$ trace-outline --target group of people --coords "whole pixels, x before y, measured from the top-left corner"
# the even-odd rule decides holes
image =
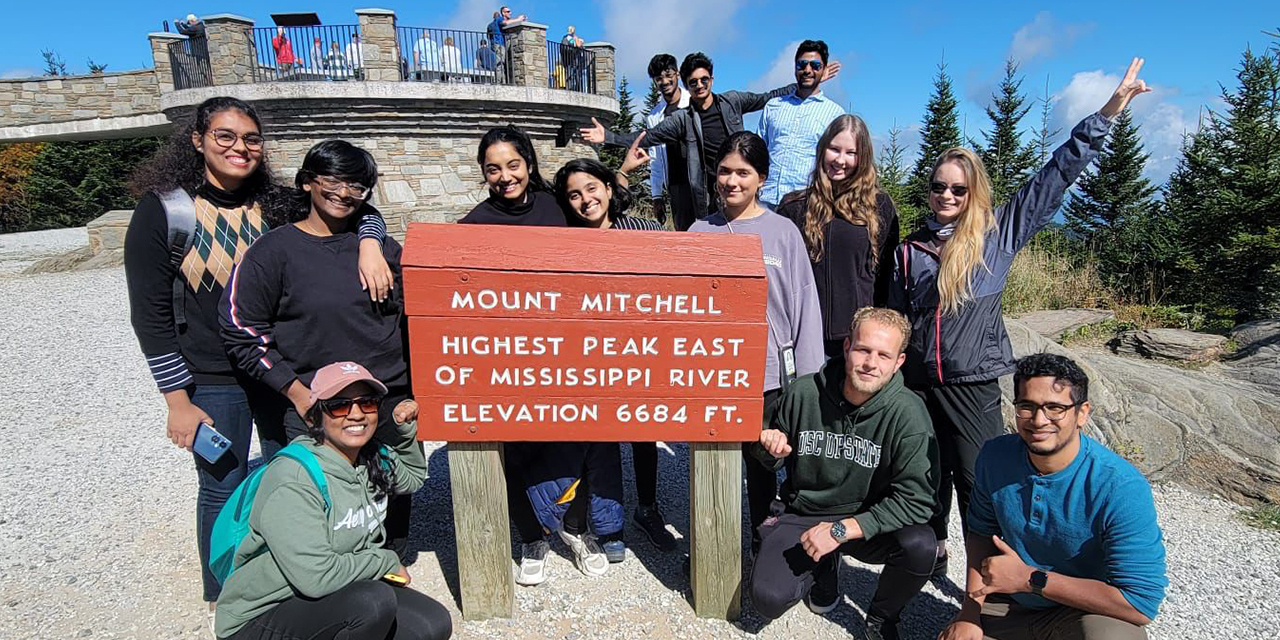
[[[1009,201],[994,207],[983,162],[968,149],[950,149],[934,163],[927,225],[899,242],[893,202],[879,189],[870,134],[860,117],[832,111],[817,87],[840,70],[820,41],[805,41],[796,53],[796,83],[765,94],[712,91],[712,63],[704,54],[654,56],[649,71],[667,102],[635,136],[608,136],[598,125],[581,131],[584,141],[628,146],[619,172],[591,158],[573,160],[544,180],[531,137],[512,125],[491,129],[480,141],[476,157],[489,195],[459,223],[658,231],[652,220],[629,216],[628,173],[654,159],[677,228],[706,233],[758,234],[768,277],[764,413],[759,439],[742,447],[752,533],[751,604],[769,620],[803,600],[818,613],[837,606],[841,554],[885,566],[866,616],[868,638],[897,638],[900,612],[931,577],[946,575],[947,517],[955,488],[965,533],[966,594],[960,612],[940,638],[1142,638],[1164,595],[1164,551],[1148,484],[1136,469],[1081,432],[1089,416],[1088,377],[1068,358],[1040,353],[1015,362],[1000,315],[1000,296],[1013,256],[1053,217],[1065,191],[1101,149],[1112,121],[1145,87],[1137,58],[1109,101],[1073,129],[1069,138]],[[419,412],[410,388],[399,247],[368,200],[379,176],[371,154],[343,140],[322,141],[308,152],[291,186],[275,183],[267,161],[268,136],[252,106],[232,98],[212,98],[134,177],[140,200],[126,237],[126,267],[134,331],[168,408],[167,435],[188,450],[203,423],[232,443],[215,464],[195,455],[199,486],[197,517],[204,589],[216,638],[276,637],[445,638],[452,632],[448,612],[430,597],[406,589],[410,494],[422,484],[427,469],[412,424]],[[580,572],[597,577],[626,558],[622,467],[619,443],[507,443],[504,458],[509,506],[519,541],[518,584],[545,582],[550,535],[566,544]],[[246,535],[225,585],[208,569],[211,524],[248,471],[249,442],[255,423],[266,466]],[[678,548],[658,504],[656,444],[631,443],[638,502],[629,520],[661,551]],[[997,377],[1014,373],[1016,433],[1003,436]],[[319,459],[327,492],[295,460],[273,454],[292,441]],[[742,130],[742,113],[763,109],[762,135]],[[188,237],[173,233],[183,210],[194,220]]]
[[[363,79],[364,53],[359,33],[352,32],[348,43],[344,48],[338,41],[331,41],[326,49],[320,35],[314,35],[307,58],[295,53],[287,29],[280,25],[271,40],[271,44],[274,55],[274,69],[279,73],[286,74],[295,70],[326,74],[331,79]]]

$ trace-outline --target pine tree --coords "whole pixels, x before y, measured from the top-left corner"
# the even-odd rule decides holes
[[[616,133],[628,133],[634,130],[635,117],[628,79],[624,76],[619,84],[618,100],[619,104],[619,114],[609,126],[610,130]],[[626,150],[613,147],[605,147],[599,151],[600,160],[616,171],[621,165]]]
[[[1050,118],[1052,110],[1052,100],[1049,91],[1049,79],[1046,75],[1044,95],[1037,101],[1041,103],[1040,124],[1035,133],[1035,140],[1031,143],[1035,154],[1035,165],[1034,170],[1044,166],[1047,162],[1052,151],[1054,139],[1061,133],[1061,129],[1050,129]]]
[[[938,72],[934,80],[934,92],[928,103],[921,133],[920,153],[908,184],[907,203],[922,212],[927,210],[929,184],[934,163],[943,151],[960,145],[961,135],[958,125],[957,102],[953,94],[951,80],[946,71],[946,63],[939,63]]]
[[[649,92],[646,97],[644,105],[644,111],[641,116],[647,116],[663,99],[656,83],[651,82]]]
[[[998,94],[992,96],[992,104],[985,109],[993,127],[991,132],[984,132],[985,143],[980,154],[992,183],[993,205],[1003,203],[1029,179],[1035,160],[1036,149],[1032,146],[1023,144],[1019,123],[1031,108],[1020,91],[1022,80],[1015,76],[1019,65],[1012,59],[1007,59],[1005,67],[1005,75],[999,87]]]
[[[1280,312],[1280,222],[1275,215],[1280,206],[1280,114],[1280,51],[1274,46],[1262,56],[1246,50],[1237,74],[1238,88],[1233,92],[1224,87],[1225,114],[1210,113],[1203,129],[1192,136],[1169,183],[1166,199],[1170,216],[1178,232],[1180,286],[1174,288],[1183,303],[1194,303],[1214,314],[1240,321],[1270,316]]]
[[[894,202],[899,218],[900,234],[904,236],[914,230],[920,222],[921,211],[909,202],[907,190],[910,176],[905,168],[905,149],[899,141],[903,130],[895,124],[889,131],[889,140],[887,145],[878,155],[877,170],[881,188]]]
[[[1158,286],[1157,252],[1154,246],[1161,238],[1148,236],[1156,232],[1156,215],[1153,197],[1157,190],[1143,175],[1149,155],[1144,153],[1137,126],[1133,123],[1130,111],[1126,109],[1116,117],[1104,147],[1093,166],[1085,170],[1065,208],[1064,215],[1068,229],[1089,246],[1098,258],[1100,271],[1111,285],[1130,297],[1145,296],[1149,298]]]
[[[45,63],[45,68],[44,75],[54,77],[67,75],[66,65],[64,60],[54,50],[42,50],[41,53]]]

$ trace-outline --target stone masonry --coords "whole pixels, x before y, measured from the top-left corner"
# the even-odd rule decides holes
[[[252,34],[254,22],[246,18],[230,14],[220,14],[204,18],[214,85],[228,85],[245,84],[255,82],[254,73],[257,57]]]
[[[518,85],[537,87],[547,87],[549,81],[547,31],[547,25],[525,22],[518,25],[502,29],[507,43],[513,81]]]
[[[400,56],[396,34],[396,17],[394,12],[383,9],[357,9],[356,13],[358,17],[365,80],[372,81],[392,82],[400,80]]]
[[[0,80],[0,126],[13,126],[126,116],[159,112],[159,94],[155,72],[150,69],[135,71],[52,78],[39,78]]]
[[[596,93],[605,97],[615,98],[615,48],[611,43],[603,42],[592,42],[584,45],[585,49],[594,53],[595,59],[594,69]]]

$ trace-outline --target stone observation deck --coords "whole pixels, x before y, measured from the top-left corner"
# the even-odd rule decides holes
[[[572,132],[592,117],[611,119],[619,110],[614,87],[614,48],[609,43],[592,43],[580,48],[547,41],[545,25],[527,22],[505,29],[506,49],[500,59],[487,44],[482,33],[397,26],[395,12],[383,9],[358,9],[354,25],[287,28],[284,35],[292,40],[292,62],[273,44],[276,28],[255,28],[253,20],[229,14],[204,16],[205,38],[193,38],[171,33],[149,33],[155,68],[118,73],[0,81],[0,142],[97,139],[161,135],[190,116],[201,101],[224,94],[251,102],[262,117],[272,169],[289,181],[309,148],[322,139],[344,138],[369,150],[379,162],[380,178],[374,201],[398,236],[410,221],[450,221],[462,215],[486,195],[476,158],[478,139],[491,127],[512,123],[532,136],[545,176],[573,157],[595,156],[594,149],[573,139]]]

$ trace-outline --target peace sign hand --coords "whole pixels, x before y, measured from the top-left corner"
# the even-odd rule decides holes
[[[1152,91],[1145,81],[1137,77],[1144,63],[1145,59],[1135,57],[1131,62],[1122,81],[1113,95],[1100,111],[1101,114],[1109,118],[1113,118],[1126,108],[1131,100],[1138,95]]]

